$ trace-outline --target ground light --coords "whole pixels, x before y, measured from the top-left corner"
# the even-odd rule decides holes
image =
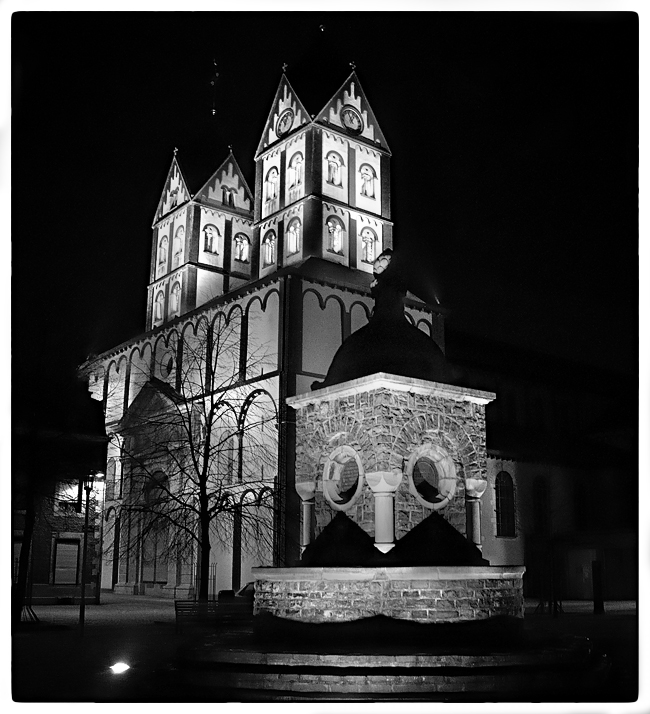
[[[123,662],[118,662],[116,663],[110,667],[114,674],[119,674],[123,673],[129,669],[131,669],[129,665]]]

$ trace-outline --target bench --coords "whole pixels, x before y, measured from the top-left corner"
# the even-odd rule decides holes
[[[217,601],[176,600],[175,601],[176,629],[179,633],[185,623],[199,626],[212,625],[216,624],[217,608]]]

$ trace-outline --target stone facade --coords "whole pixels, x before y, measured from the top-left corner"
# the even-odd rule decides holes
[[[345,622],[379,615],[418,622],[447,623],[481,620],[496,616],[524,617],[522,579],[524,568],[520,566],[508,568],[459,566],[452,567],[356,568],[259,568],[252,570],[255,581],[255,614],[266,612],[282,618],[307,622]]]
[[[373,534],[375,525],[375,500],[368,484],[364,483],[349,505],[334,507],[324,494],[323,476],[328,458],[337,448],[348,446],[358,454],[362,466],[361,481],[370,472],[399,470],[403,475],[395,494],[395,536],[398,540],[433,511],[415,493],[407,472],[407,464],[414,454],[428,445],[447,455],[453,464],[452,496],[440,512],[460,533],[467,534],[466,481],[486,483],[487,465],[485,434],[485,405],[495,396],[489,393],[392,375],[378,374],[290,399],[288,403],[297,408],[296,431],[296,484],[300,487],[312,483],[314,496],[314,537],[318,535],[339,510],[345,510],[348,516],[369,534]]]

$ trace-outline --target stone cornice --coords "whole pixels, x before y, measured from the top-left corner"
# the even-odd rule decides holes
[[[395,391],[410,392],[441,397],[457,401],[465,401],[485,405],[497,398],[495,393],[418,379],[379,372],[375,374],[328,387],[301,395],[287,398],[286,403],[294,409],[299,409],[311,404],[316,404],[336,398],[341,398],[378,389],[387,389]]]

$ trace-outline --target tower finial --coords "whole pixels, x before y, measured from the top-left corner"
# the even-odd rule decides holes
[[[232,144],[229,144],[228,147],[230,153],[232,153]]]
[[[217,64],[216,59],[213,58],[213,74],[210,83],[213,89],[212,94],[212,115],[215,116],[216,114],[216,81],[220,75],[217,71]]]
[[[288,70],[288,65],[285,61],[285,63],[283,63],[282,68],[283,73],[286,73],[287,68]]]
[[[176,157],[178,152],[178,148],[176,147],[175,147],[173,152],[174,156],[175,157]]]
[[[349,63],[349,64],[352,69],[352,71],[355,71],[356,69],[356,62],[354,60]]]

